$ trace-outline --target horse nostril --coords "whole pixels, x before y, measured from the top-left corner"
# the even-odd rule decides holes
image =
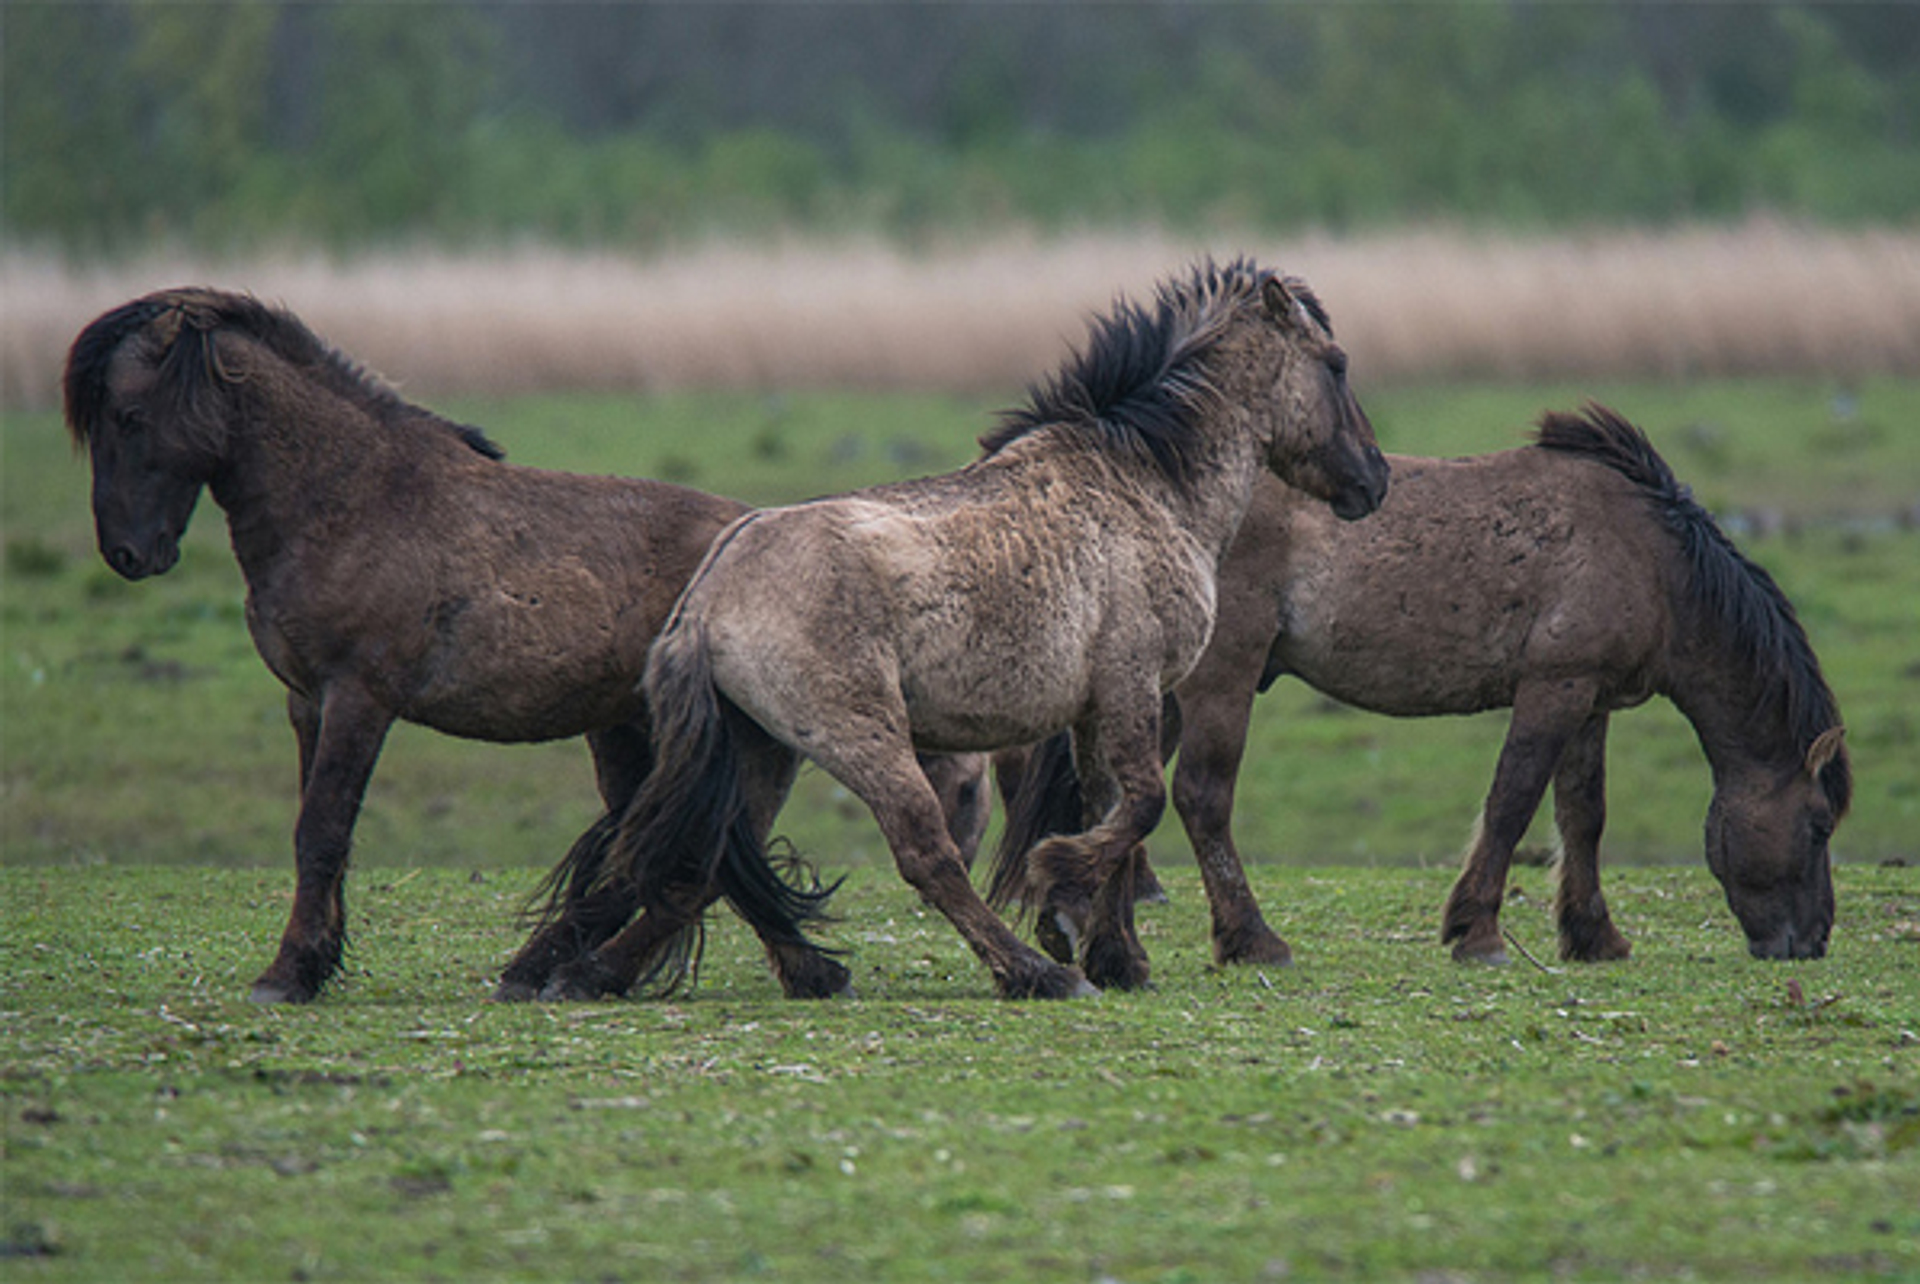
[[[126,579],[137,579],[141,572],[141,563],[137,554],[127,545],[119,545],[108,551],[106,559],[111,569]]]

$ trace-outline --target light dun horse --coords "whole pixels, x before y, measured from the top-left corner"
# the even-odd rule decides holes
[[[260,1002],[312,1000],[338,968],[345,937],[344,883],[353,824],[388,729],[397,718],[478,740],[524,741],[586,735],[605,804],[618,815],[649,768],[645,706],[637,687],[649,645],[711,540],[745,506],[668,484],[515,468],[482,434],[411,405],[318,339],[292,315],[236,294],[185,288],[139,298],[96,319],[74,342],[65,376],[66,422],[91,455],[98,549],[114,571],[133,581],[169,570],[203,487],[227,514],[233,547],[248,586],[247,621],[261,657],[288,688],[288,708],[298,744],[301,803],[295,831],[296,893],[278,955],[251,990]],[[511,993],[519,973],[545,973],[618,927],[576,912],[534,939],[502,984]],[[576,858],[587,862],[613,832],[603,820],[576,843]],[[944,763],[939,772],[952,797],[965,795],[968,765]],[[751,906],[765,891],[727,884],[722,892]],[[977,810],[954,818],[977,841]]]
[[[1392,456],[1391,498],[1369,522],[1345,527],[1276,486],[1262,486],[1221,573],[1222,611],[1208,651],[1176,692],[1183,723],[1172,795],[1204,874],[1217,961],[1284,962],[1291,952],[1263,920],[1245,879],[1229,823],[1253,696],[1287,673],[1355,707],[1397,716],[1457,714],[1511,706],[1513,718],[1466,862],[1445,907],[1443,937],[1460,960],[1503,960],[1498,916],[1512,854],[1551,781],[1561,850],[1556,901],[1560,956],[1580,962],[1622,958],[1630,951],[1601,894],[1597,856],[1605,816],[1604,743],[1610,714],[1664,694],[1690,719],[1710,764],[1715,789],[1706,824],[1706,858],[1757,958],[1821,957],[1835,915],[1827,840],[1851,801],[1850,768],[1836,703],[1792,607],[1768,575],[1740,554],[1635,427],[1597,405],[1582,415],[1546,414],[1534,446],[1457,461]],[[995,867],[996,898],[1011,899],[1025,882],[1018,855],[1041,834],[1076,825],[1079,807],[1065,745],[1050,744],[1034,757]]]
[[[813,759],[872,808],[904,878],[957,927],[1007,997],[1059,997],[1146,980],[1146,961],[1128,923],[1086,945],[1080,969],[1054,964],[1020,941],[976,895],[913,753],[981,750],[1031,741],[1069,727],[1104,820],[1085,835],[1054,840],[1040,855],[1045,897],[1091,898],[1155,823],[1163,807],[1158,731],[1162,691],[1185,676],[1204,648],[1214,615],[1215,571],[1266,468],[1354,519],[1378,506],[1389,477],[1318,304],[1303,287],[1239,261],[1163,285],[1152,307],[1122,306],[1096,325],[1088,347],[985,440],[986,455],[957,473],[751,515],[722,534],[653,650],[646,677],[659,768],[635,797],[599,879],[605,893],[640,908],[640,918],[594,953],[555,972],[547,998],[591,998],[678,975],[721,870],[767,865],[742,793],[752,782],[785,781],[801,755]],[[820,892],[795,890],[794,938]]]

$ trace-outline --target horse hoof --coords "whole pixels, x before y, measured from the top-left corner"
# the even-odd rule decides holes
[[[1463,943],[1454,947],[1452,956],[1455,963],[1466,965],[1505,966],[1511,961],[1504,948],[1496,946],[1490,950],[1471,949]]]
[[[1098,997],[1101,993],[1076,966],[1049,965],[1044,969],[1004,978],[999,985],[1002,997],[1015,1000],[1028,999],[1073,999]]]
[[[548,1003],[569,1002],[590,1002],[606,997],[618,997],[620,992],[597,974],[595,969],[575,965],[559,969],[539,992],[539,1001]]]
[[[303,993],[297,988],[280,982],[263,979],[254,984],[249,994],[249,1000],[258,1005],[301,1004],[311,1002],[315,996],[309,992]]]
[[[1115,950],[1111,951],[1091,951],[1084,965],[1087,979],[1102,990],[1110,989],[1132,991],[1151,989],[1149,965],[1145,959],[1132,956],[1130,951]]]
[[[1623,961],[1631,956],[1631,945],[1617,930],[1609,928],[1605,933],[1586,933],[1574,935],[1562,934],[1559,952],[1562,961],[1588,963]]]
[[[537,1001],[541,996],[540,988],[528,982],[502,980],[490,997],[490,1002],[503,1003],[521,1003]]]
[[[850,970],[835,960],[820,957],[811,961],[806,968],[781,976],[783,990],[789,999],[815,1000],[854,996]]]
[[[1258,932],[1216,937],[1214,944],[1214,958],[1217,966],[1246,965],[1281,967],[1291,966],[1293,961],[1290,946],[1278,935],[1266,928]]]

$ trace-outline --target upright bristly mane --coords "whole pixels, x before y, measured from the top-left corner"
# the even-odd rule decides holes
[[[224,329],[245,335],[339,395],[366,409],[382,422],[429,421],[456,434],[470,449],[495,460],[505,453],[477,429],[451,422],[404,400],[391,386],[319,338],[288,310],[268,306],[251,296],[198,287],[155,292],[108,312],[84,329],[70,351],[64,382],[66,419],[75,442],[84,445],[105,410],[108,399],[107,379],[112,358],[121,344],[151,326],[163,346],[156,363],[162,392],[172,400],[189,426],[207,426],[214,417],[207,409],[209,397],[244,381],[223,369],[213,344],[215,335]]]
[[[1262,284],[1273,274],[1242,258],[1223,266],[1204,260],[1185,278],[1161,283],[1148,307],[1121,298],[1110,313],[1091,322],[1088,345],[1072,354],[1056,373],[1028,387],[1028,404],[1002,413],[997,428],[979,440],[988,456],[1042,428],[1074,434],[1098,449],[1117,450],[1148,463],[1182,486],[1190,479],[1201,442],[1194,425],[1216,394],[1206,373],[1205,362],[1239,308],[1258,298]],[[1330,330],[1325,311],[1304,284],[1289,278],[1286,283],[1319,324]]]
[[[1791,603],[1765,570],[1744,556],[1674,474],[1641,431],[1609,408],[1590,403],[1581,414],[1548,411],[1538,423],[1537,445],[1543,448],[1586,456],[1607,464],[1642,489],[1684,551],[1692,595],[1706,616],[1716,622],[1742,662],[1751,668],[1759,684],[1754,717],[1781,716],[1802,759],[1818,736],[1841,723],[1837,704]],[[1851,781],[1846,755],[1840,752],[1822,772],[1821,780],[1835,814],[1844,814],[1850,801]]]

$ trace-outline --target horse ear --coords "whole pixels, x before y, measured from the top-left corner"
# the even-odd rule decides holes
[[[1821,773],[1844,749],[1845,728],[1837,725],[1821,733],[1810,746],[1806,755],[1806,768],[1810,777],[1818,778]]]
[[[171,348],[178,335],[184,320],[182,309],[177,306],[170,306],[156,317],[151,326],[153,336],[163,352]]]
[[[1266,278],[1262,287],[1262,297],[1264,305],[1271,317],[1284,326],[1292,327],[1296,321],[1296,301],[1283,280],[1277,274]]]

